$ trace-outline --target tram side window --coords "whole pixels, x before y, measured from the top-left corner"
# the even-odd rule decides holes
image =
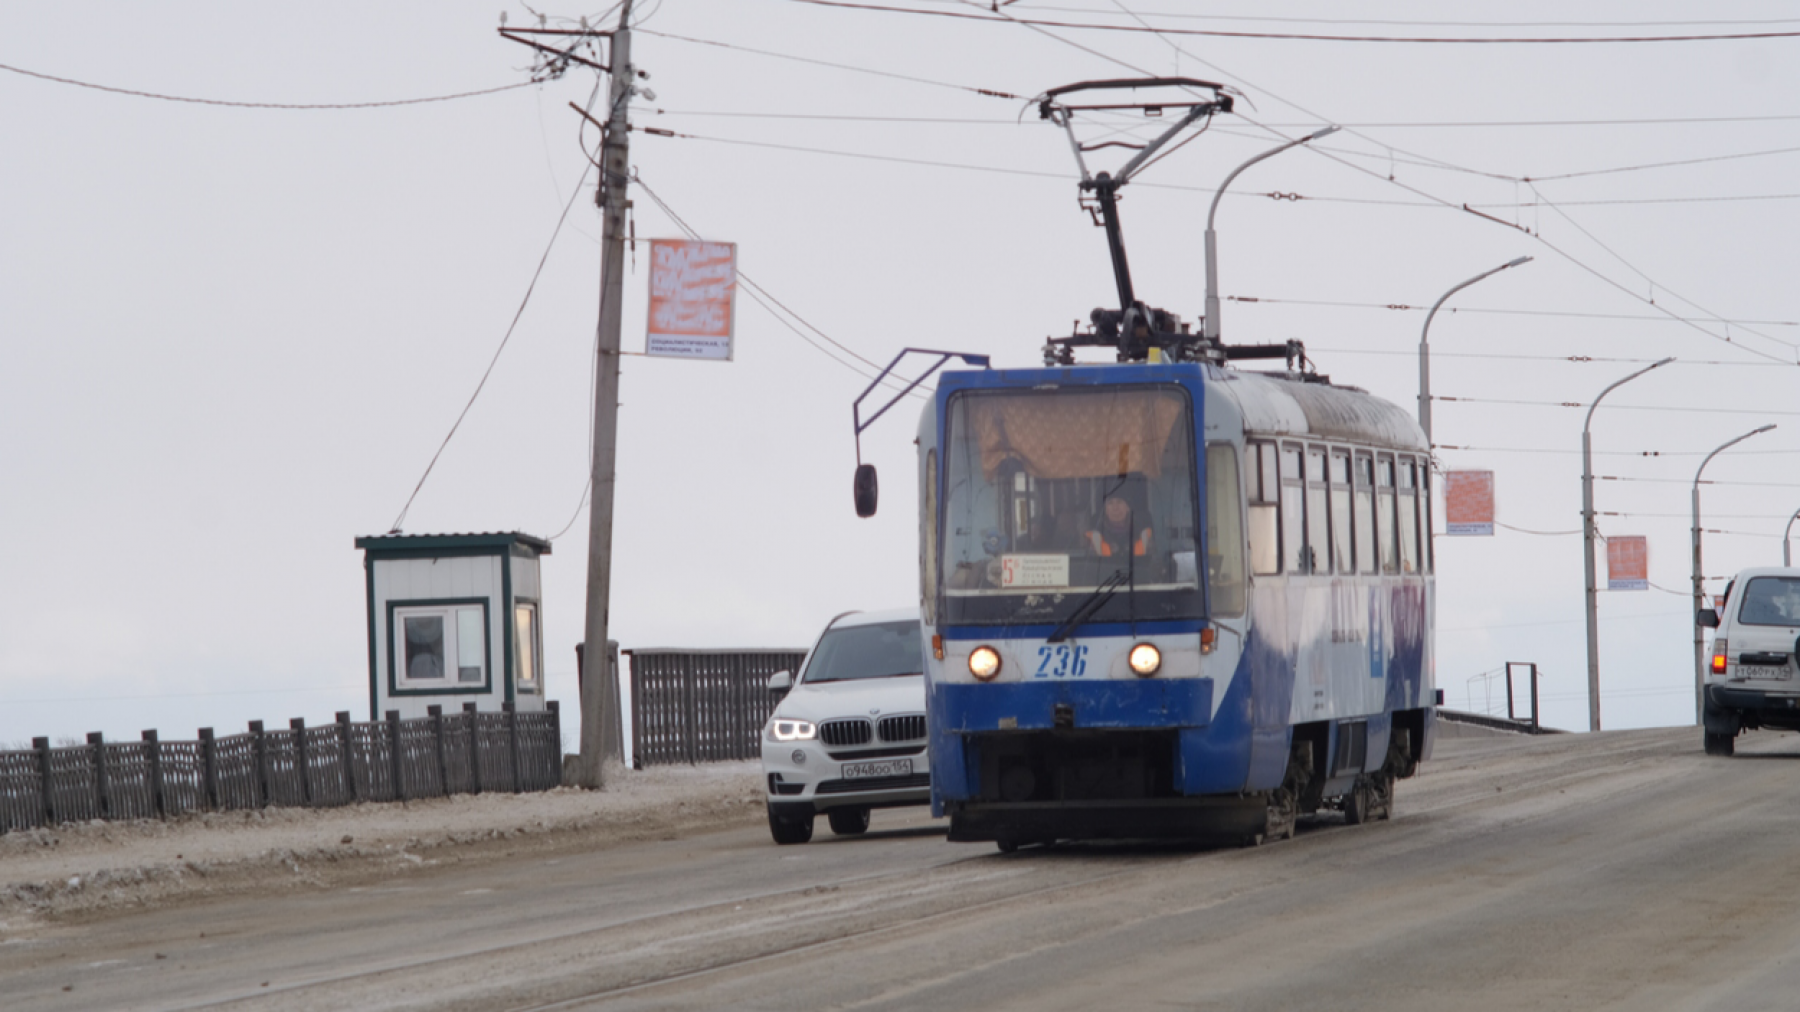
[[[1327,501],[1326,471],[1327,455],[1323,448],[1308,448],[1305,455],[1307,499],[1308,570],[1317,573],[1330,573],[1331,567],[1330,531]]]
[[[1347,451],[1333,450],[1330,459],[1331,539],[1333,569],[1339,573],[1353,573],[1351,502],[1350,479],[1350,457]]]
[[[1377,533],[1382,572],[1394,573],[1399,571],[1395,521],[1395,463],[1391,456],[1384,455],[1376,461],[1376,477]]]
[[[1245,483],[1249,505],[1248,528],[1252,573],[1256,575],[1273,575],[1280,571],[1279,508],[1279,481],[1276,459],[1276,446],[1268,443],[1250,443],[1247,448]]]
[[[1399,462],[1398,512],[1400,558],[1401,572],[1408,574],[1417,574],[1419,561],[1416,491],[1417,464],[1413,459],[1402,457]]]
[[[921,488],[923,501],[920,543],[921,561],[921,615],[927,626],[936,626],[935,609],[938,590],[937,560],[938,556],[937,533],[937,450],[933,448],[927,452],[921,477]]]
[[[1419,491],[1422,571],[1428,573],[1434,572],[1434,551],[1432,518],[1431,469],[1430,463],[1427,459],[1421,466]]]
[[[1237,616],[1243,614],[1245,605],[1244,546],[1236,450],[1231,444],[1215,443],[1207,446],[1206,467],[1206,561],[1210,592],[1210,610],[1213,615]]]
[[[1377,556],[1375,547],[1374,474],[1374,459],[1366,453],[1360,453],[1354,458],[1355,470],[1355,514],[1354,519],[1355,541],[1355,556],[1360,572],[1373,573],[1377,571]]]
[[[1305,489],[1303,477],[1301,448],[1294,446],[1282,446],[1280,452],[1282,551],[1283,570],[1288,573],[1299,574],[1310,572],[1305,525]]]

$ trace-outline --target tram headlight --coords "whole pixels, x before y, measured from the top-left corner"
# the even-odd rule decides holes
[[[1160,669],[1161,655],[1157,647],[1149,643],[1140,643],[1133,646],[1128,655],[1128,663],[1133,672],[1140,677],[1150,677]]]
[[[983,645],[974,649],[969,656],[968,665],[971,674],[977,679],[984,682],[991,681],[999,674],[1002,665],[1000,656],[994,648]]]

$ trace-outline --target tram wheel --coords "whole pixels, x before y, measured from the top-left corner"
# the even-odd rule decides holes
[[[996,846],[1000,853],[1007,854],[1015,853],[1019,848],[1019,843],[1015,840],[1008,838],[1003,838],[995,841]]]
[[[1367,821],[1370,814],[1370,793],[1362,778],[1358,778],[1354,786],[1343,798],[1343,811],[1346,825],[1358,825]]]

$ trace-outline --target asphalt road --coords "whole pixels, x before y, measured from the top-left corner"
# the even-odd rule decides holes
[[[218,900],[63,924],[29,941],[0,946],[0,1005],[10,1010],[117,1009],[1030,1009],[1036,1012],[1098,1008],[1411,1010],[1478,1009],[1794,1010],[1800,994],[1800,736],[1763,733],[1742,738],[1735,759],[1703,757],[1697,729],[1445,740],[1419,777],[1399,784],[1394,821],[1353,828],[1322,815],[1292,840],[1250,850],[1118,845],[1029,848],[1005,856],[986,845],[953,845],[921,811],[879,812],[867,837],[834,839],[822,822],[812,845],[776,848],[762,830],[732,830],[678,840],[415,871],[386,883],[264,900]]]

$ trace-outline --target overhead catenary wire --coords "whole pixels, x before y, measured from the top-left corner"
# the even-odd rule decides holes
[[[352,110],[404,106],[457,100],[505,92],[536,85],[539,81],[526,81],[479,90],[418,98],[341,103],[285,103],[227,100],[181,96],[106,85],[48,74],[0,63],[0,70],[57,83],[115,94],[172,102],[243,108],[282,110]]]
[[[1027,26],[1108,32],[1143,33],[1204,37],[1324,42],[1445,44],[1561,44],[1701,42],[1800,37],[1800,31],[1778,31],[1672,35],[1563,37],[1443,37],[1417,36],[1363,36],[1239,31],[1181,28],[1147,28],[1142,26],[1097,24],[978,14],[960,10],[934,10],[838,0],[789,0],[793,2],[824,7],[886,13],[934,16],[990,23],[1013,23]],[[988,7],[979,4],[977,10],[988,11]],[[994,14],[1008,15],[996,8]]]
[[[1788,359],[1731,340],[1730,335],[1721,335],[1635,291],[1548,240],[1541,234],[1474,210],[1466,203],[1458,204],[1416,186],[1372,171],[1327,151],[1314,150],[1313,154],[1331,160],[1356,172],[1376,178],[1448,208],[1457,208],[1493,222],[1521,231],[1569,263],[1611,287],[1704,335],[1750,354],[1773,361],[1800,365],[1800,362],[1789,363]],[[1040,26],[1026,24],[1033,30],[1042,35],[1138,73],[1146,73],[1142,68],[1051,32]],[[1179,54],[1229,78],[1243,83],[1244,79],[1207,60],[1192,54],[1175,42],[1164,38],[1165,42]],[[1239,117],[1283,140],[1291,139],[1245,115]],[[1317,114],[1292,101],[1270,92],[1270,96],[1308,115]],[[1384,147],[1393,147],[1359,133],[1364,139]],[[997,12],[1001,18],[1011,19],[1011,15],[1002,10]],[[1715,316],[1709,310],[1696,306],[1709,316]],[[824,2],[824,0],[798,0],[798,2]],[[1115,0],[1123,10],[1123,4]]]

